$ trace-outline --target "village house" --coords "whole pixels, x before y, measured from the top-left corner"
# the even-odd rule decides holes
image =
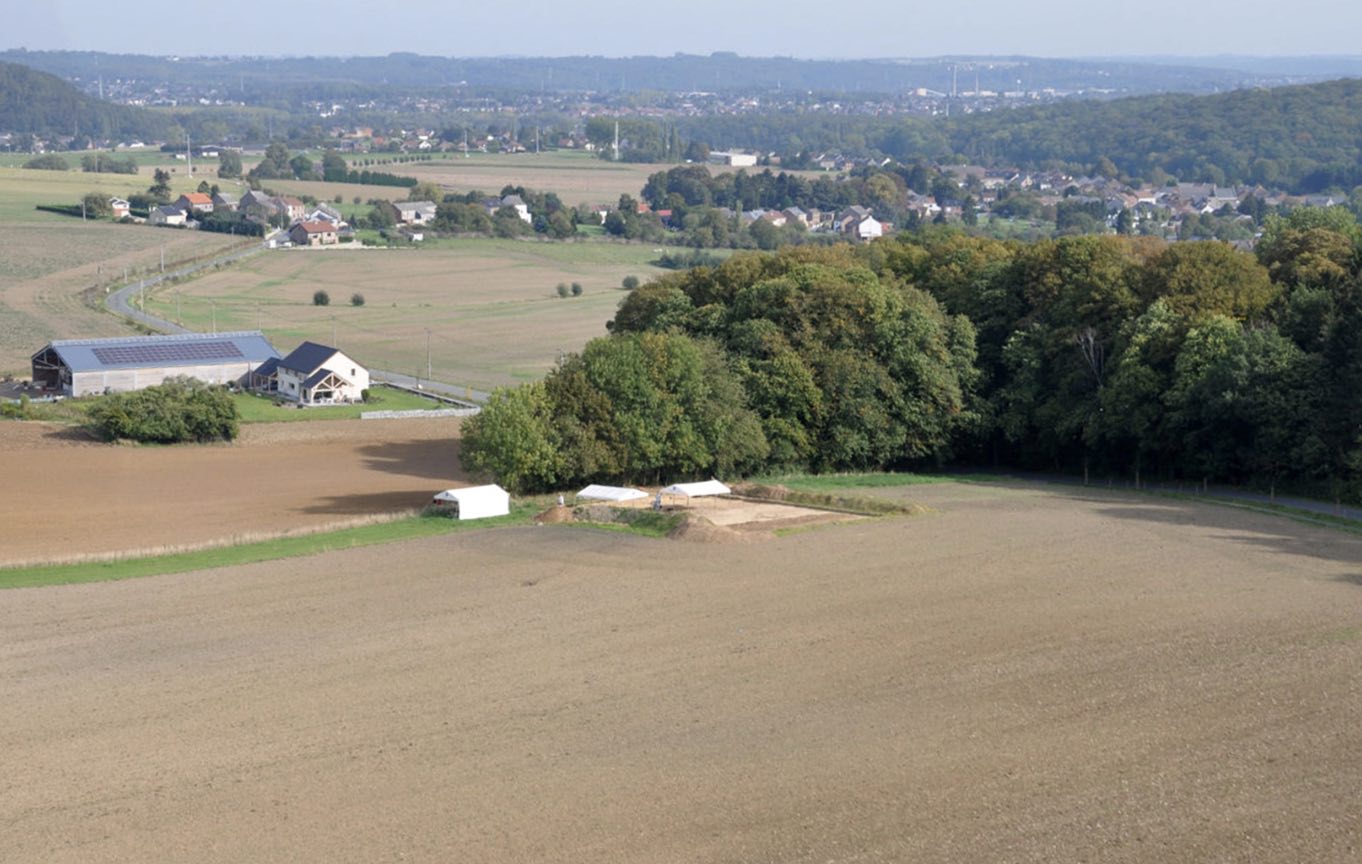
[[[500,200],[500,206],[513,208],[521,220],[527,223],[532,222],[532,218],[528,207],[522,198],[518,195],[511,194],[504,197]]]
[[[277,208],[286,215],[290,223],[303,219],[307,210],[306,205],[299,199],[287,196],[281,196],[275,199]]]
[[[215,210],[220,211],[237,211],[239,204],[238,199],[233,195],[219,191],[212,194],[212,202]]]
[[[114,219],[121,219],[130,215],[130,205],[127,200],[117,197],[110,197],[109,203],[112,213]]]
[[[239,210],[269,219],[279,212],[278,204],[273,197],[257,190],[248,190],[241,198],[238,206]]]
[[[186,212],[175,206],[167,204],[152,208],[147,219],[149,224],[161,226],[177,226],[186,224],[188,218]]]
[[[302,221],[294,224],[289,231],[289,236],[294,245],[301,246],[316,246],[333,245],[339,242],[337,225],[331,222],[322,220]]]
[[[203,192],[182,193],[173,205],[187,213],[213,213],[214,205],[211,197]]]

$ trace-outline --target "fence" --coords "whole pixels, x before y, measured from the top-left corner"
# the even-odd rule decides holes
[[[458,408],[427,410],[386,410],[361,412],[360,416],[362,420],[396,419],[451,417],[464,417],[479,414],[481,409],[476,407],[470,408]]]

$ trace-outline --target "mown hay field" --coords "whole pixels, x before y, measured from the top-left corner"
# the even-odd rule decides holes
[[[37,204],[77,205],[86,193],[96,192],[123,197],[145,191],[153,184],[153,167],[142,167],[139,174],[133,175],[83,172],[78,169],[64,172],[6,167],[0,167],[0,224],[11,222],[35,222],[59,228],[79,220],[58,214],[34,210]],[[175,194],[194,190],[201,181],[220,185],[226,191],[238,194],[245,188],[237,182],[219,180],[216,175],[216,159],[190,177],[184,164],[166,168],[172,173],[171,188]],[[65,157],[75,165],[79,166],[79,155]]]
[[[417,178],[420,182],[435,182],[451,192],[462,193],[474,191],[497,196],[505,186],[522,186],[541,192],[553,192],[569,205],[583,203],[616,205],[621,194],[638,196],[649,175],[670,166],[610,162],[585,152],[556,152],[509,154],[471,154],[467,158],[454,154],[437,154],[430,161],[361,165],[365,159],[380,162],[393,158],[392,154],[375,153],[348,157],[354,170],[370,170]],[[371,199],[407,200],[410,190],[406,187],[332,183],[320,181],[272,180],[265,184],[278,191],[296,195],[307,194],[330,202],[339,194],[345,203],[358,196],[365,201]]]
[[[299,249],[275,251],[157,293],[148,303],[149,311],[197,330],[210,330],[215,316],[218,330],[261,328],[284,353],[306,339],[330,343],[333,334],[342,349],[370,367],[425,378],[427,366],[427,330],[434,379],[485,389],[543,377],[563,352],[579,350],[589,339],[602,335],[625,293],[619,288],[624,277],[633,274],[645,281],[661,271],[647,263],[658,255],[651,246],[600,241],[556,242],[473,239],[430,241],[424,249]],[[558,283],[582,283],[582,296],[562,298],[555,291]],[[313,305],[313,295],[317,290],[328,292],[330,305]],[[350,305],[353,294],[364,295],[364,306]]]
[[[1269,516],[1198,503],[1027,486],[939,484],[904,491],[935,512],[914,518],[865,520],[754,544],[688,544],[559,525],[478,531],[299,559],[123,582],[7,591],[0,611],[1,726],[6,729],[4,849],[16,860],[416,860],[660,862],[921,861],[1355,861],[1362,836],[1355,803],[1361,796],[1362,539]]]
[[[127,335],[133,332],[125,322],[100,310],[104,290],[120,284],[125,268],[131,277],[159,270],[163,248],[168,268],[176,262],[208,255],[240,243],[240,239],[225,235],[91,221],[60,217],[58,222],[0,222],[0,293],[0,374],[29,375],[29,356],[50,339]]]
[[[649,175],[672,167],[666,165],[619,163],[601,159],[592,153],[567,151],[539,153],[497,154],[471,154],[467,159],[459,155],[394,167],[395,172],[442,184],[448,189],[459,192],[477,191],[497,195],[507,185],[522,186],[543,192],[554,192],[568,204],[586,203],[615,205],[622,193],[638,197]]]

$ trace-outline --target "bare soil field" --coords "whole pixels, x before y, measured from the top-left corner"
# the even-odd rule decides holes
[[[0,497],[0,564],[204,543],[238,537],[272,535],[423,506],[433,492],[459,484],[462,476],[458,460],[458,417],[388,421],[336,421],[244,425],[239,440],[230,445],[157,447],[108,445],[89,441],[72,430],[47,424],[0,422],[0,471],[4,492]]]
[[[393,166],[393,172],[440,184],[451,191],[496,194],[505,186],[522,186],[542,192],[554,192],[566,203],[573,205],[581,203],[615,205],[622,193],[638,198],[650,175],[676,167],[668,164],[615,163],[585,152],[559,151],[539,154],[476,154],[467,159],[457,157]],[[751,175],[767,169],[761,167],[740,169],[724,166],[706,165],[711,174],[732,173],[742,169]],[[808,177],[825,176],[820,172],[796,171],[791,173]]]
[[[522,186],[541,192],[554,192],[569,206],[581,203],[615,205],[622,193],[637,198],[650,175],[668,169],[670,165],[610,162],[584,152],[560,152],[551,153],[493,154],[475,154],[466,159],[457,157],[397,166],[393,171],[426,181],[438,183],[455,192],[479,191],[488,194],[499,194],[504,186]]]
[[[528,862],[1175,861],[1356,862],[1362,845],[1362,562],[1362,538],[1241,511],[1162,499],[1049,489],[940,484],[910,491],[934,513],[909,519],[865,520],[763,543],[697,546],[557,525],[473,532],[266,564],[113,583],[6,591],[0,607],[0,728],[6,729],[0,846],[13,861],[248,860]]]
[[[485,389],[542,377],[555,364],[560,351],[577,351],[591,338],[606,335],[605,326],[626,294],[618,288],[626,275],[646,280],[663,271],[647,263],[656,256],[649,246],[592,241],[573,243],[472,239],[447,241],[424,249],[360,249],[344,251],[283,250],[262,255],[157,293],[147,306],[151,312],[206,332],[215,313],[218,329],[261,327],[285,354],[305,338],[331,344],[333,329],[339,346],[370,367],[426,377],[428,328],[434,377]],[[554,290],[559,283],[581,282],[583,295],[563,299]],[[312,296],[317,289],[329,292],[330,306],[313,306]],[[364,306],[349,305],[354,293],[364,295]]]

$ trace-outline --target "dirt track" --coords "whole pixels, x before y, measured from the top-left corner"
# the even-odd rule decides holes
[[[457,448],[458,418],[428,420],[376,421],[331,421],[243,426],[240,440],[230,445],[162,447],[112,446],[90,442],[61,427],[30,423],[0,423],[0,539],[0,564],[26,560],[191,544],[243,535],[267,534],[332,523],[365,515],[423,506],[432,492],[463,482]]]
[[[903,491],[937,512],[912,519],[863,521],[756,544],[696,546],[561,526],[480,532],[219,571],[0,594],[0,728],[5,730],[0,847],[12,861],[447,861],[510,862],[1185,861],[1356,862],[1362,842],[1362,539],[1217,507],[1053,490],[942,485]]]

